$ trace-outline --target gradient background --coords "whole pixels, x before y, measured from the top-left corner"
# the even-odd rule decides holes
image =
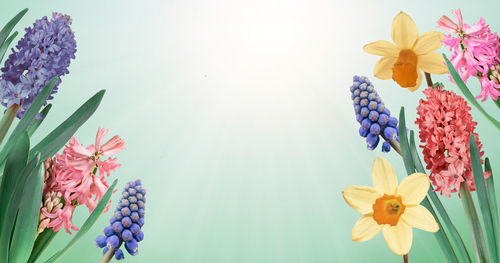
[[[382,39],[390,40],[392,18],[402,9],[416,21],[420,32],[436,30],[436,21],[443,14],[449,15],[452,8],[462,7],[465,21],[472,24],[482,15],[495,31],[499,29],[499,5],[497,0],[484,1],[480,4],[473,1],[407,1],[259,0],[247,1],[213,0],[124,1],[112,0],[62,1],[10,1],[2,6],[1,25],[26,6],[31,9],[16,28],[20,31],[38,18],[56,11],[71,14],[78,45],[77,58],[70,67],[71,74],[64,76],[51,113],[33,140],[39,140],[100,88],[108,91],[98,111],[77,133],[78,140],[85,144],[92,144],[98,126],[109,128],[111,134],[120,134],[126,142],[126,150],[117,155],[123,165],[110,179],[119,178],[119,191],[128,181],[141,178],[148,193],[145,233],[138,257],[126,256],[126,262],[171,262],[175,263],[208,262],[401,262],[401,258],[391,253],[380,234],[369,242],[357,243],[350,241],[350,230],[360,215],[343,202],[341,191],[348,185],[371,185],[371,166],[374,158],[384,156],[392,163],[401,179],[406,172],[397,153],[382,154],[379,147],[375,152],[367,151],[364,140],[357,135],[359,124],[355,121],[348,88],[354,74],[365,75],[371,79],[387,106],[396,114],[403,104],[407,109],[407,121],[414,130],[415,111],[422,89],[412,93],[398,87],[394,82],[374,79],[372,71],[378,57],[364,53],[361,48],[366,43]],[[61,261],[66,262],[98,262],[102,251],[94,246],[93,240],[108,223],[109,213],[103,216],[94,227]],[[410,259],[414,262],[440,262],[444,259],[432,234],[416,229]],[[474,108],[473,113],[487,155],[491,157],[494,169],[500,169],[498,132]],[[454,197],[444,202],[468,243],[469,238],[459,201]],[[61,232],[43,258],[48,257],[69,240],[69,235]],[[79,207],[74,217],[75,224],[80,227],[89,211]],[[500,118],[500,113],[490,101],[484,106]],[[478,86],[474,81],[473,93],[478,94]],[[448,82],[444,76],[434,79]]]

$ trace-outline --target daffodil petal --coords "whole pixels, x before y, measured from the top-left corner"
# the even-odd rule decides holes
[[[357,221],[352,230],[351,235],[352,240],[357,242],[361,242],[369,240],[375,236],[382,230],[383,226],[384,225],[379,225],[373,218],[371,214],[367,215],[364,215]]]
[[[408,90],[412,92],[416,91],[420,86],[423,78],[423,75],[421,71],[417,68],[417,72],[418,76],[417,75],[416,85],[413,87],[409,87]]]
[[[394,44],[388,41],[384,40],[380,40],[365,45],[363,48],[364,51],[370,54],[383,56],[396,57],[399,55],[399,51],[400,51]]]
[[[395,193],[397,188],[397,184],[398,184],[396,175],[393,168],[388,161],[384,158],[378,157],[374,161],[372,168],[372,181],[375,188],[379,192],[391,195]]]
[[[385,240],[392,252],[399,255],[403,255],[408,254],[412,244],[412,240],[413,236],[412,230],[410,226],[402,220],[400,220],[396,226],[385,225],[383,229],[383,235]]]
[[[430,32],[425,32],[425,33],[418,37],[412,49],[418,57],[418,55],[420,55],[428,53],[436,50],[442,46],[441,40],[443,39],[443,35],[441,32],[435,31],[428,31]]]
[[[405,206],[418,205],[425,197],[429,188],[430,184],[429,179],[427,175],[422,173],[415,173],[404,178],[398,188],[398,195],[401,195],[402,201]]]
[[[418,31],[417,27],[415,23],[410,16],[403,12],[400,12],[394,19],[392,25],[391,37],[396,46],[401,49],[411,49],[418,37]]]
[[[421,55],[418,56],[418,67],[424,71],[425,72],[435,74],[443,74],[448,72],[447,67],[445,66],[443,57],[437,53],[433,52]]]
[[[435,232],[439,231],[439,227],[435,219],[431,213],[427,209],[421,205],[411,207],[406,207],[403,214],[402,214],[401,218],[412,227],[418,228],[426,231]]]
[[[393,75],[392,69],[397,59],[396,57],[382,57],[376,64],[374,70],[374,76],[380,79],[385,80],[392,78],[392,73]]]
[[[373,212],[373,205],[376,199],[382,195],[375,189],[370,187],[362,186],[348,186],[342,193],[345,201],[354,209],[362,214],[366,214],[372,212]]]

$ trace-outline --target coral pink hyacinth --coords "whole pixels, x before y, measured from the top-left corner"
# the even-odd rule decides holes
[[[450,197],[452,193],[457,192],[462,182],[466,183],[471,191],[475,190],[475,186],[472,172],[469,147],[469,138],[470,134],[474,135],[481,157],[484,155],[477,133],[474,132],[477,123],[472,120],[472,116],[469,112],[471,109],[463,98],[453,92],[443,90],[443,86],[439,86],[435,89],[430,87],[425,90],[426,100],[421,99],[417,108],[418,117],[415,122],[419,127],[420,131],[419,136],[422,144],[424,159],[428,169],[431,171],[430,178],[433,184],[437,187],[434,191],[439,191],[444,195]],[[489,173],[485,173],[485,178],[489,176]]]
[[[108,156],[118,152],[124,149],[124,142],[119,136],[115,136],[103,144],[104,137],[109,130],[99,128],[96,137],[95,144],[85,147],[77,141],[75,137],[72,137],[61,154],[56,154],[52,164],[50,176],[46,179],[44,192],[53,191],[61,193],[66,205],[62,210],[57,211],[57,214],[44,213],[45,217],[58,219],[50,222],[47,227],[54,227],[55,232],[63,225],[68,233],[69,229],[78,230],[72,223],[72,215],[74,210],[77,205],[86,205],[91,213],[95,208],[109,187],[105,178],[121,164],[116,163],[117,159]]]
[[[500,46],[497,33],[492,33],[489,27],[483,18],[472,26],[463,23],[463,19],[460,9],[451,11],[458,23],[453,22],[448,16],[442,16],[438,21],[438,27],[451,34],[446,36],[442,43],[447,46],[454,53],[450,61],[465,82],[472,76],[478,77],[481,85],[481,93],[475,98],[482,98],[483,101],[490,97],[497,100],[500,95],[500,85],[490,78],[491,72],[490,68],[500,64],[499,50]]]

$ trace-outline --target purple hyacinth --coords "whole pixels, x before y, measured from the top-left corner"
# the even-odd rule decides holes
[[[21,105],[16,117],[21,118],[34,100],[49,81],[54,77],[58,78],[51,94],[48,99],[53,99],[52,95],[57,92],[57,87],[61,82],[61,76],[69,73],[68,68],[70,64],[70,60],[75,58],[76,46],[74,35],[70,27],[72,21],[69,16],[57,13],[53,13],[51,21],[46,17],[36,20],[33,26],[25,29],[26,33],[16,46],[17,50],[13,49],[1,71],[3,72],[0,79],[0,95],[1,103],[8,108],[15,104]]]
[[[374,150],[379,143],[381,137],[385,140],[382,145],[382,152],[389,152],[391,147],[390,142],[399,142],[398,133],[398,120],[395,118],[390,116],[390,111],[385,106],[381,99],[375,90],[372,84],[367,77],[353,76],[353,84],[350,89],[357,121],[361,124],[359,131],[360,136],[366,138],[367,148],[370,150]]]
[[[120,248],[123,243],[125,248],[129,254],[133,256],[138,253],[138,242],[143,241],[144,235],[141,229],[144,224],[144,217],[146,197],[145,199],[146,191],[142,187],[140,179],[127,183],[123,191],[119,203],[113,216],[110,220],[110,225],[104,229],[104,236],[98,236],[95,241],[96,245],[101,248],[104,248],[103,253],[106,254],[110,249],[114,249],[114,255],[117,260],[124,259],[124,254]]]

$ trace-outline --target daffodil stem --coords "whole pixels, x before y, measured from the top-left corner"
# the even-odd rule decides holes
[[[410,255],[406,254],[404,255],[403,256],[403,262],[405,263],[409,263],[409,256]]]
[[[433,87],[433,84],[431,76],[429,73],[425,72],[425,76],[428,88],[429,87]]]
[[[110,262],[115,252],[115,249],[114,248],[110,248],[104,255],[100,261],[98,262],[101,263],[106,263]]]

